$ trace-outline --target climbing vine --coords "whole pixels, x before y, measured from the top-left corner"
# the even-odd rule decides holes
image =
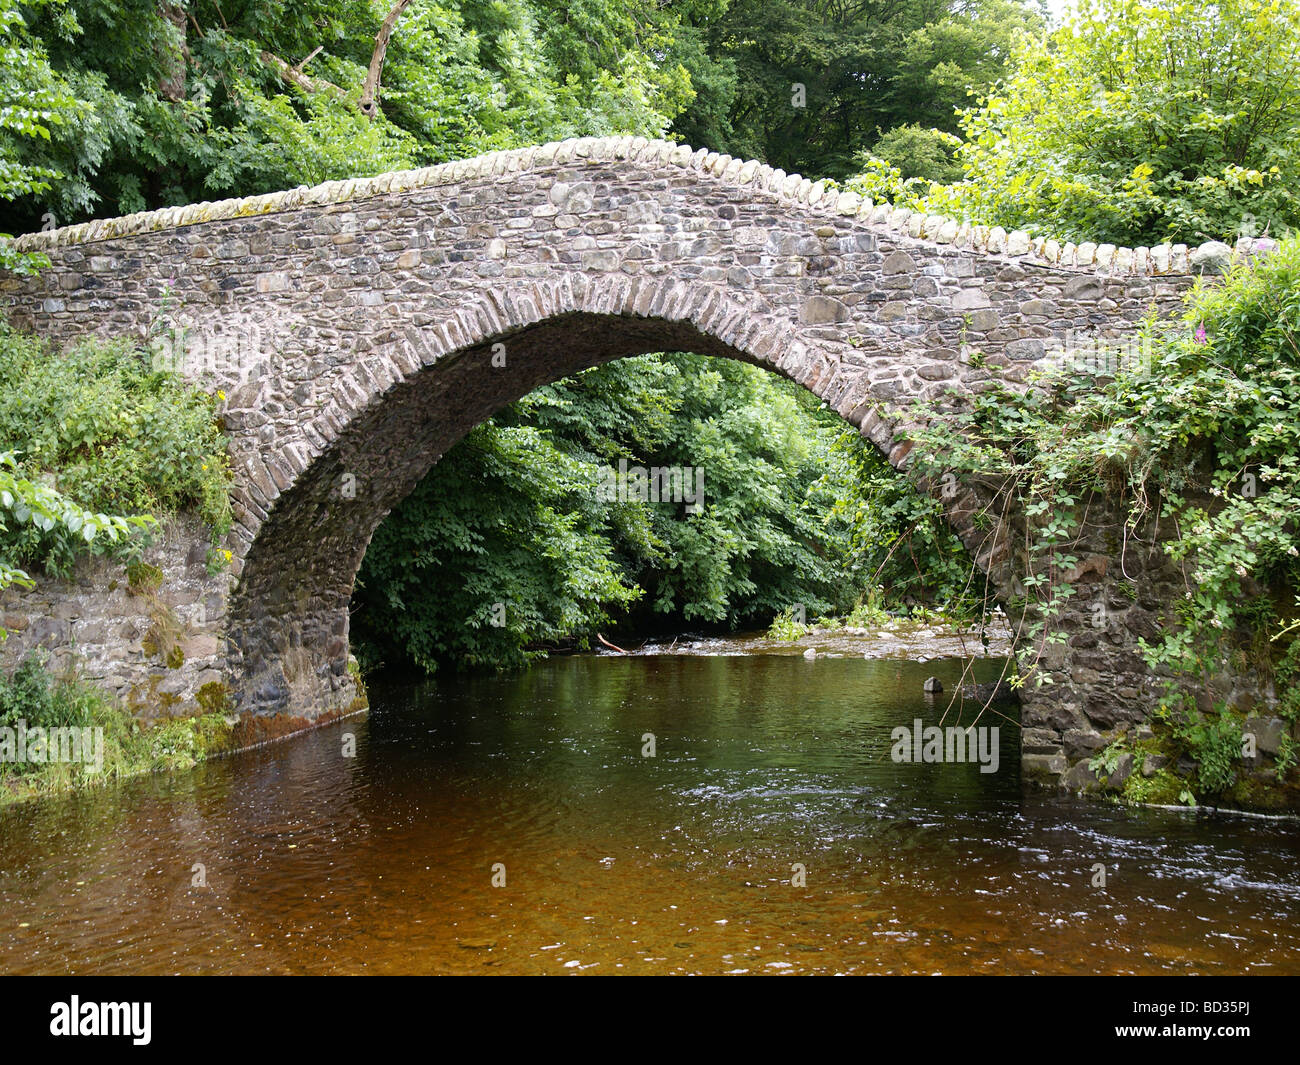
[[[1011,537],[1023,586],[1024,640],[1029,648],[1016,683],[1049,683],[1051,675],[1040,666],[1048,648],[1067,639],[1058,622],[1078,589],[1069,577],[1081,561],[1074,548],[1089,508],[1118,501],[1123,517],[1119,535],[1121,554],[1160,527],[1163,550],[1182,569],[1187,589],[1167,613],[1161,633],[1139,642],[1146,664],[1162,675],[1199,682],[1205,691],[1227,663],[1273,673],[1293,636],[1294,591],[1300,567],[1300,239],[1289,239],[1263,258],[1237,264],[1221,284],[1197,284],[1180,322],[1145,322],[1140,343],[1113,359],[1065,357],[1029,380],[1027,389],[1002,380],[967,402],[917,406],[909,435],[919,444],[912,469],[935,483],[946,476],[984,485],[989,501],[978,520],[991,534]],[[1204,713],[1187,693],[1199,685],[1171,685],[1159,712],[1183,747],[1198,753],[1201,788],[1212,793],[1232,784],[1229,762],[1240,750],[1241,728],[1226,719],[1221,701]],[[1013,529],[1007,515],[1024,515]]]

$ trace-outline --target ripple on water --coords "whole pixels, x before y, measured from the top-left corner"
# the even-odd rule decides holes
[[[1001,768],[896,764],[889,758],[889,730],[940,713],[918,691],[927,674],[956,683],[961,662],[693,655],[553,659],[522,675],[452,679],[417,688],[375,686],[372,714],[182,774],[136,781],[100,793],[0,810],[0,970],[7,972],[707,973],[1154,972],[1300,972],[1300,878],[1295,869],[1297,824],[1125,810],[1021,791],[1014,728],[1004,729]],[[340,731],[357,734],[357,758],[340,758]],[[641,757],[643,733],[656,735],[657,757]],[[972,680],[992,680],[1000,664],[982,662]],[[1105,888],[1092,886],[1098,863],[1106,869]]]

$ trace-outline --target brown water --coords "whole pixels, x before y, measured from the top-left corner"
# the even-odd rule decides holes
[[[982,775],[976,765],[893,763],[889,729],[937,714],[918,692],[924,676],[957,677],[958,664],[787,656],[584,658],[555,659],[524,674],[375,690],[372,714],[181,774],[136,781],[96,794],[25,804],[0,811],[0,971],[8,973],[567,973],[1300,972],[1300,827],[1297,823],[1111,807],[1021,791],[1014,728],[1003,728],[1000,771]],[[1097,862],[1107,865],[1107,887],[1090,886]],[[657,757],[642,757],[643,733],[655,734]],[[356,735],[356,757],[343,757],[343,734]],[[192,886],[195,862],[205,866],[207,887]],[[494,862],[505,865],[505,887],[492,886]],[[806,867],[806,886],[792,886],[794,863]],[[992,661],[981,663],[981,681],[997,673]]]

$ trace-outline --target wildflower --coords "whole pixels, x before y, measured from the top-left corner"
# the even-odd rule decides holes
[[[1207,334],[1203,323],[1199,323],[1194,338],[1196,343],[1201,344],[1207,344]]]

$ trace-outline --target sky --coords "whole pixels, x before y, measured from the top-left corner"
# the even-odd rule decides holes
[[[1059,24],[1063,22],[1066,14],[1074,8],[1074,0],[1046,0],[1046,5],[1054,23]]]

